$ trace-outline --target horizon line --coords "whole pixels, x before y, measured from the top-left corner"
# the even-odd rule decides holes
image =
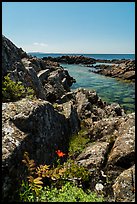
[[[48,54],[134,54],[135,56],[135,53],[70,53],[66,52],[68,53],[62,52],[64,53],[60,52],[41,52],[37,51],[39,52],[35,51],[30,51],[25,53],[35,53]]]

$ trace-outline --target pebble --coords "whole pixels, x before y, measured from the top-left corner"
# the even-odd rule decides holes
[[[95,185],[95,189],[98,191],[99,191],[103,190],[104,186],[100,183],[98,183]]]

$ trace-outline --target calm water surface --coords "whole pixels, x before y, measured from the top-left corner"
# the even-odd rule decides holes
[[[109,103],[118,102],[126,111],[131,112],[135,111],[135,83],[127,83],[120,80],[118,80],[115,78],[108,77],[98,74],[88,71],[93,69],[91,68],[80,65],[61,64],[61,66],[68,70],[69,74],[76,79],[76,83],[73,84],[71,88],[73,90],[81,87],[87,89],[94,89],[101,98],[105,101]]]
[[[82,55],[86,57],[89,57],[97,59],[106,59],[110,60],[115,59],[135,59],[135,54],[79,54],[73,53],[75,54],[59,53],[46,53],[32,52],[33,53],[29,52],[31,53],[27,53],[33,56],[36,56],[40,58],[45,57],[51,56],[52,57],[59,57],[65,55],[74,56],[78,56]]]
[[[101,98],[105,101],[109,103],[118,102],[127,112],[131,112],[135,111],[135,83],[126,83],[122,81],[115,78],[108,77],[98,74],[92,72],[93,68],[87,67],[80,65],[75,65],[61,64],[64,68],[68,70],[69,74],[76,79],[76,83],[73,84],[71,88],[73,90],[77,88],[93,89],[94,89]],[[91,57],[97,59],[135,59],[135,54],[67,54],[70,55],[83,55],[87,57]],[[39,58],[50,56],[53,57],[58,57],[64,55],[68,55],[66,54],[62,54],[42,53],[28,53]],[[101,63],[97,63],[93,65],[96,65]]]

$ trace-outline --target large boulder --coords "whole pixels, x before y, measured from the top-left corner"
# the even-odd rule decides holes
[[[65,116],[69,123],[69,125],[71,132],[72,135],[76,133],[80,130],[80,121],[78,117],[78,115],[76,109],[73,105],[73,102],[71,101],[67,102],[62,104],[63,111],[62,109],[64,116],[65,114]]]
[[[76,105],[78,114],[81,119],[85,117],[87,115],[89,118],[91,115],[92,105],[97,103],[98,99],[98,96],[94,90],[92,91],[88,91],[85,89],[80,88],[75,91]]]
[[[67,71],[62,68],[58,68],[57,70],[51,72],[48,77],[47,80],[47,81],[44,85],[44,89],[46,90],[47,94],[47,100],[53,103],[54,102],[58,100],[60,100],[60,98],[68,92],[70,92],[70,87],[74,81],[75,80],[71,77],[70,76]]]
[[[127,168],[134,164],[135,158],[135,126],[134,122],[135,119],[133,114],[132,113],[132,118],[130,118],[130,121],[133,121],[133,122],[132,126],[129,126],[128,123],[129,118],[124,125],[124,123],[123,122],[124,127],[124,131],[122,133],[123,127],[119,127],[119,132],[118,130],[119,135],[116,139],[112,149],[111,150],[110,154],[108,158],[108,164],[111,164],[119,166],[126,168],[127,166]]]
[[[92,90],[88,90],[80,88],[73,93],[75,93],[76,103],[75,101],[76,105],[78,114],[81,119],[90,118],[94,121],[97,121],[107,117],[123,116],[124,115],[124,111],[120,106],[119,104],[115,103],[109,105],[105,102],[97,95],[96,91]]]
[[[29,153],[30,157],[34,159],[37,165],[42,164],[52,164],[56,157],[55,150],[59,149],[66,153],[69,141],[69,137],[72,133],[76,133],[79,129],[79,122],[78,118],[77,113],[70,104],[65,106],[66,110],[64,113],[59,113],[49,102],[38,99],[32,100],[24,99],[21,100],[16,102],[3,103],[2,110],[3,110],[2,117],[2,159],[3,191],[3,199],[11,199],[12,193],[17,188],[17,184],[22,180],[19,179],[21,175],[23,176],[25,171],[22,163],[23,155],[26,150]]]
[[[109,143],[105,142],[95,142],[97,143],[92,143],[85,148],[84,150],[77,158],[78,163],[86,167],[91,170],[96,169],[94,168],[99,168],[103,165],[105,158],[105,156],[107,152],[109,147]]]
[[[113,187],[115,202],[135,202],[135,165],[134,165],[128,169],[124,171],[116,178],[115,182],[112,187]]]
[[[27,74],[26,78],[28,82],[29,82],[31,86],[35,91],[37,98],[45,99],[46,101],[46,90],[44,90],[44,88],[41,82],[41,81],[37,75],[36,71],[31,67],[26,67],[27,73]]]

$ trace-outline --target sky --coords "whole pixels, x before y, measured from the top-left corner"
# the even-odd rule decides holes
[[[115,53],[122,54],[135,53],[135,2],[2,2],[2,34],[13,42],[17,47],[21,47],[24,51],[29,52],[59,53],[69,53],[102,54],[111,54]]]

